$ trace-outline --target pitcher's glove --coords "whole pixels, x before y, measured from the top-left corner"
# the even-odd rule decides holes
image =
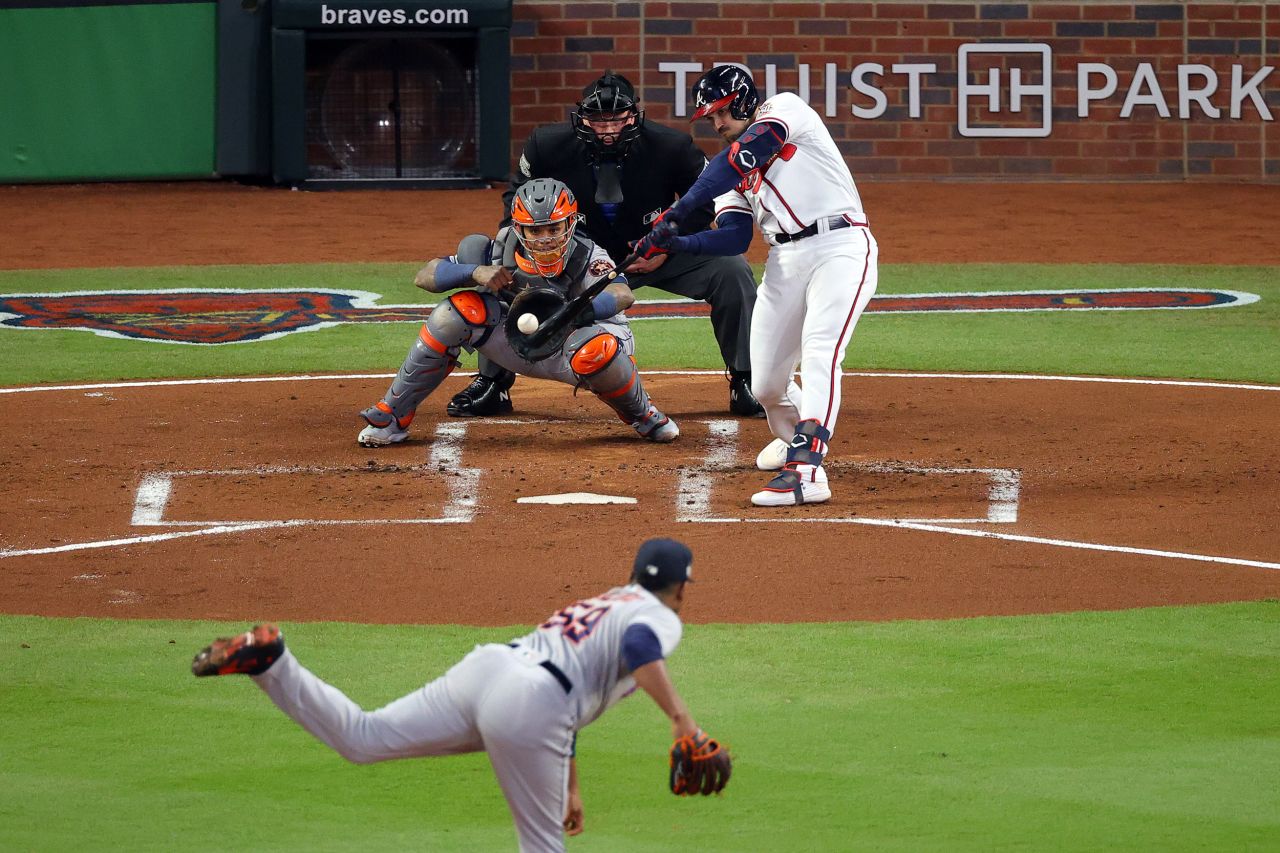
[[[670,771],[669,784],[671,792],[679,796],[708,795],[721,792],[729,780],[732,768],[731,755],[719,743],[699,729],[695,735],[677,738],[670,749]]]

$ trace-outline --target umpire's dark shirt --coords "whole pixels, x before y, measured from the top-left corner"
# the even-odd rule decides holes
[[[706,160],[689,135],[660,125],[646,122],[619,169],[623,199],[611,224],[595,200],[597,185],[595,173],[588,161],[587,147],[575,135],[572,125],[566,123],[537,127],[527,140],[521,161],[511,178],[511,187],[504,195],[506,218],[503,224],[508,224],[513,197],[520,186],[532,178],[551,178],[564,182],[576,196],[579,210],[586,217],[581,227],[593,241],[605,249],[615,262],[621,262],[629,252],[628,242],[638,240],[650,231],[652,221],[691,186],[704,168]],[[681,233],[695,233],[709,226],[713,213],[712,205],[708,205],[681,223]]]

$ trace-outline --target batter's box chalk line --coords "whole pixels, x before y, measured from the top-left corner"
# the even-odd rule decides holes
[[[985,517],[901,518],[889,519],[870,517],[824,516],[820,507],[800,518],[758,517],[745,518],[716,516],[712,508],[712,499],[719,473],[739,468],[738,420],[707,420],[706,456],[702,466],[681,469],[677,503],[677,521],[704,523],[848,523],[1001,524],[1017,522],[1021,480],[1020,470],[997,468],[918,466],[896,463],[842,463],[840,468],[873,473],[914,474],[934,478],[962,475],[978,475],[987,478],[987,511]]]
[[[803,517],[771,518],[721,518],[712,516],[710,504],[716,473],[736,468],[738,424],[735,420],[708,420],[707,454],[703,465],[682,470],[678,500],[678,520],[699,523],[788,523],[795,524],[836,523],[883,527],[1073,549],[1279,570],[1280,562],[1256,560],[1024,535],[962,526],[966,524],[1016,522],[1020,488],[1020,472],[1015,469],[961,468],[913,468],[899,464],[861,464],[863,470],[899,472],[987,473],[991,477],[988,492],[988,517],[983,519],[890,519],[861,517],[829,518],[814,517],[807,512]]]

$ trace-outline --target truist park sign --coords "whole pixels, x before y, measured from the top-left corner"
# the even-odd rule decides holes
[[[1052,47],[1041,43],[964,44],[958,49],[955,79],[957,128],[964,137],[1048,137],[1052,133],[1053,107],[1069,107],[1067,103],[1054,103]],[[1153,106],[1161,119],[1202,117],[1242,119],[1247,101],[1264,122],[1274,120],[1263,94],[1263,85],[1274,68],[1268,65],[1252,70],[1235,63],[1223,74],[1204,64],[1178,64],[1176,90],[1161,88],[1152,62],[1143,61],[1124,81],[1112,66],[1098,62],[1078,62],[1075,68],[1074,105],[1078,118],[1087,119],[1094,104],[1120,104],[1119,118],[1128,119],[1136,107]],[[884,116],[890,101],[876,80],[895,82],[895,89],[905,86],[908,117],[919,120],[923,113],[921,91],[938,71],[936,62],[895,63],[887,67],[874,61],[857,64],[848,75],[848,84],[864,102],[850,106],[853,117],[872,120]],[[688,115],[687,95],[691,83],[705,68],[701,62],[660,62],[657,71],[672,75],[674,114],[679,118]],[[826,117],[836,117],[839,71],[835,62],[823,65]],[[770,97],[778,92],[776,63],[765,65],[764,97]],[[810,64],[798,63],[800,98],[810,100]],[[1229,92],[1229,106],[1224,109],[1211,102],[1212,95]],[[755,76],[751,70],[737,62],[738,66]],[[1062,100],[1065,91],[1060,86],[1058,96]]]

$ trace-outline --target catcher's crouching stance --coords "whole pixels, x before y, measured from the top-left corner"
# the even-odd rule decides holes
[[[404,441],[419,404],[437,388],[456,365],[460,350],[478,351],[510,371],[590,389],[644,439],[668,443],[679,435],[678,425],[653,406],[633,361],[634,341],[623,311],[635,301],[632,292],[605,252],[575,232],[578,216],[576,199],[562,182],[541,178],[522,185],[513,202],[513,226],[500,232],[494,240],[475,234],[463,239],[455,256],[432,260],[418,274],[414,283],[430,292],[441,293],[477,284],[481,287],[455,292],[433,310],[382,401],[360,413],[367,425],[358,435],[359,444],[376,448]],[[524,313],[534,313],[541,325],[531,334],[519,332],[515,321]]]

